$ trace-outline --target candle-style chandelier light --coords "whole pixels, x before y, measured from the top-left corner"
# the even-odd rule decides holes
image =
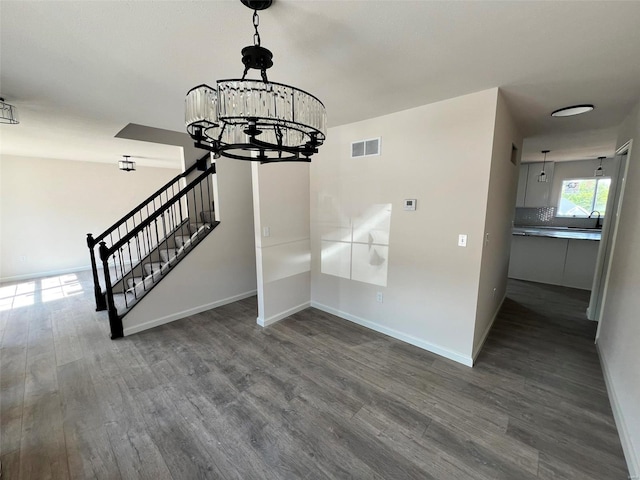
[[[266,72],[273,64],[271,52],[262,46],[258,30],[259,24],[258,12],[267,8],[272,4],[272,0],[241,0],[243,4],[253,10],[254,44],[242,49],[243,75],[241,79],[219,80],[215,86],[200,85],[188,91],[185,102],[185,120],[187,131],[194,140],[196,147],[211,151],[217,157],[222,156],[242,160],[259,161],[263,163],[286,161],[309,161],[323,143],[326,136],[326,113],[324,105],[313,95],[294,87],[269,81]],[[260,70],[261,80],[245,79],[249,69]]]

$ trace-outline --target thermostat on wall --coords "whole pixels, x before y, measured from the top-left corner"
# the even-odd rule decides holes
[[[416,209],[417,200],[415,199],[405,199],[404,202],[403,209],[406,211],[415,211]]]

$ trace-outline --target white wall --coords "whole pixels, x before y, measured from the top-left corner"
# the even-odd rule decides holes
[[[258,298],[258,324],[266,326],[310,306],[309,174],[309,163],[260,164],[255,161],[252,165],[253,198],[254,212]],[[269,229],[269,235],[265,236],[265,229]]]
[[[217,160],[218,203],[220,224],[130,311],[123,319],[124,331],[127,335],[172,321],[256,294],[256,273],[250,163],[223,158]]]
[[[312,305],[466,364],[471,364],[488,189],[493,147],[498,89],[493,89],[331,129],[327,141],[311,164]],[[349,279],[349,258],[343,262],[344,277],[322,273],[322,256],[327,254],[327,239],[347,238],[353,223],[380,205],[391,205],[390,224],[386,286]],[[381,136],[381,155],[350,159],[350,142]],[[402,211],[403,199],[417,198],[417,210],[413,212]],[[468,234],[468,247],[462,248],[457,246],[458,234]],[[376,301],[377,291],[383,293],[383,304]]]
[[[518,130],[502,94],[498,96],[490,175],[486,197],[485,240],[482,255],[473,350],[474,361],[486,338],[505,297],[506,291],[512,233],[512,224],[517,186],[519,162],[522,150],[522,137]],[[513,145],[517,150],[516,165],[511,162]]]
[[[612,265],[597,343],[603,366],[613,410],[632,478],[640,477],[640,314],[640,251],[639,247],[640,231],[640,151],[640,104],[639,102],[622,126],[618,144],[619,147],[631,138],[634,142],[630,155],[623,202],[612,261]]]
[[[7,280],[41,276],[75,270],[86,267],[90,264],[86,240],[86,233],[99,234],[161,186],[180,173],[178,169],[140,167],[134,172],[123,172],[117,169],[117,160],[110,164],[1,155],[0,160],[0,280]]]

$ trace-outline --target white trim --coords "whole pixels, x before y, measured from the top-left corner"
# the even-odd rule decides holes
[[[257,295],[255,290],[250,291],[246,292],[213,302],[195,307],[179,312],[145,322],[144,323],[124,328],[124,336],[131,335],[158,326],[218,307],[225,305],[247,298]],[[123,320],[125,324],[127,319],[126,317]]]
[[[501,310],[504,302],[506,298],[506,291],[490,323],[483,334],[481,341],[476,349],[474,349],[473,357],[473,363],[475,364],[476,359],[483,347],[489,334],[491,329]]]
[[[62,269],[50,270],[52,271],[36,272],[32,273],[0,278],[0,282],[6,282],[44,277],[52,276],[83,271],[91,270],[91,265],[82,266]]]
[[[306,309],[310,307],[310,302],[304,302],[304,303],[286,310],[285,311],[270,317],[268,319],[264,319],[260,317],[257,317],[257,324],[263,327],[266,327],[275,323],[294,314],[298,312]]]
[[[619,401],[613,386],[613,382],[604,356],[601,352],[598,344],[596,342],[596,347],[600,361],[607,391],[609,396],[614,419],[618,430],[621,443],[629,471],[629,478],[634,479],[640,478],[640,460],[637,455],[637,450],[634,448]]]
[[[462,364],[469,367],[473,367],[473,360],[470,356],[462,354],[434,344],[391,328],[379,324],[325,305],[312,301],[310,306],[371,329],[431,352]]]

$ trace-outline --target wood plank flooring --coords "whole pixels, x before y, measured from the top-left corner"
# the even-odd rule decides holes
[[[255,324],[256,301],[252,298],[117,341],[109,340],[106,312],[94,312],[89,275],[83,272],[59,280],[60,293],[50,292],[52,281],[36,280],[19,299],[14,286],[1,286],[3,311],[0,315],[0,398],[2,479],[322,479],[345,478],[368,479],[626,479],[627,472],[594,345],[595,324],[583,319],[589,296],[582,291],[516,281],[510,283],[508,297],[475,367],[472,369],[311,308],[264,330]]]

